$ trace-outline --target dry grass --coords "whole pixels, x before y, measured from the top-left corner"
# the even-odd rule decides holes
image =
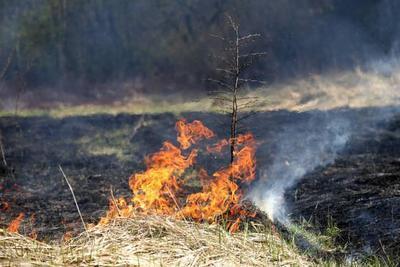
[[[400,67],[396,64],[377,62],[366,69],[355,68],[357,69],[333,73],[326,73],[322,75],[314,75],[296,79],[289,82],[272,84],[244,92],[245,97],[256,97],[258,101],[257,105],[251,107],[253,111],[287,110],[294,111],[327,110],[345,107],[355,108],[372,107],[397,106],[400,104],[400,91],[398,87],[400,80]],[[177,94],[172,96],[145,96],[135,95],[132,99],[128,98],[108,104],[80,104],[63,106],[62,102],[56,107],[48,109],[28,109],[20,108],[17,115],[25,117],[45,115],[57,118],[98,114],[117,114],[121,113],[136,114],[157,114],[167,112],[177,114],[196,111],[220,112],[220,104],[205,96],[200,96],[196,99],[183,99]],[[0,116],[15,116],[15,109],[0,110]]]
[[[130,219],[120,219],[105,227],[95,226],[88,231],[89,235],[83,234],[64,243],[58,244],[48,244],[33,240],[21,235],[0,231],[0,265],[40,264],[53,265],[88,265],[111,266],[121,265],[148,266],[267,266],[275,265],[283,266],[303,266],[312,265],[305,257],[301,255],[269,228],[255,224],[248,224],[248,230],[231,235],[217,225],[198,224],[166,218],[149,216]]]
[[[128,114],[154,114],[169,113],[178,114],[188,112],[215,111],[215,108],[213,108],[211,99],[203,98],[191,101],[187,101],[183,102],[182,100],[170,101],[139,98],[141,99],[134,99],[124,102],[117,102],[113,104],[109,104],[105,105],[101,104],[85,104],[68,106],[64,106],[61,104],[57,107],[49,109],[20,109],[18,112],[18,116],[24,117],[43,116],[49,116],[55,118],[61,118],[75,116],[87,116],[101,114],[109,114],[114,115],[123,113]],[[15,112],[12,110],[0,110],[0,117],[5,116],[14,116]]]

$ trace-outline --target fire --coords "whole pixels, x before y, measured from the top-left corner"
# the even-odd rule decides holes
[[[254,181],[256,164],[255,159],[256,143],[251,133],[238,136],[235,141],[236,147],[234,162],[227,167],[221,169],[210,175],[202,168],[198,168],[198,177],[202,185],[202,192],[188,194],[184,200],[176,196],[184,194],[182,190],[185,174],[189,168],[195,167],[196,159],[200,148],[193,148],[189,151],[192,146],[198,144],[201,140],[214,138],[215,134],[201,122],[196,120],[190,123],[180,119],[176,124],[178,147],[168,141],[164,142],[162,148],[157,152],[145,158],[146,170],[132,175],[129,179],[129,185],[134,196],[129,200],[122,198],[110,200],[109,209],[105,217],[101,218],[100,224],[107,224],[115,217],[133,217],[136,213],[170,215],[179,218],[189,218],[196,221],[214,223],[223,220],[228,221],[228,227],[231,232],[236,231],[243,217],[255,216],[253,214],[242,209],[240,203],[243,193],[240,186]],[[207,146],[208,153],[221,153],[233,140],[222,140],[211,146]]]
[[[214,173],[210,184],[203,185],[203,191],[199,193],[188,195],[186,205],[182,210],[182,215],[198,221],[207,221],[211,223],[217,221],[219,217],[226,219],[237,217],[235,222],[228,225],[231,231],[236,231],[240,221],[239,217],[248,216],[254,216],[253,214],[244,212],[239,205],[242,194],[238,184],[251,182],[255,177],[255,143],[252,134],[240,135],[235,142],[242,147],[235,151],[235,160],[231,165]],[[221,142],[223,144],[228,142]]]
[[[207,146],[207,151],[210,153],[221,153],[222,151],[229,143],[226,139],[222,139],[222,140],[212,146]]]
[[[181,150],[169,142],[165,142],[160,151],[154,154],[146,160],[147,170],[143,173],[132,175],[129,181],[129,185],[134,195],[132,202],[137,208],[144,212],[155,211],[153,212],[164,214],[171,214],[175,212],[174,197],[175,192],[180,188],[178,180],[188,167],[192,166],[197,155],[197,150],[192,150],[188,156],[184,156]]]
[[[205,138],[208,139],[214,136],[214,134],[211,130],[204,126],[204,124],[200,121],[196,120],[191,123],[186,123],[186,121],[185,120],[181,120],[176,123],[176,130],[178,131],[178,135],[177,140],[181,145],[182,149],[187,149],[192,145]]]
[[[22,213],[19,213],[18,217],[13,220],[9,225],[7,229],[9,232],[18,233],[20,226],[25,216],[25,214],[21,212]]]

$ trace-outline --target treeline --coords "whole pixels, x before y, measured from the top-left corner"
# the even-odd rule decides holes
[[[244,32],[258,32],[264,35],[259,45],[269,56],[253,70],[269,81],[281,77],[350,66],[364,61],[373,54],[387,53],[391,49],[397,32],[396,11],[400,11],[398,1],[362,0],[347,1],[343,0],[281,0],[277,1],[257,0],[61,0],[0,0],[0,69],[12,58],[10,66],[5,77],[5,81],[14,81],[17,75],[22,75],[29,86],[57,85],[63,82],[80,81],[97,83],[141,77],[147,79],[158,77],[168,80],[197,83],[202,81],[212,70],[213,62],[210,54],[218,45],[209,34],[225,32],[224,14],[228,13],[236,17]]]

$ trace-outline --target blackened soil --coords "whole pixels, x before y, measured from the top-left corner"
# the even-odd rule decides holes
[[[95,223],[106,211],[111,188],[116,196],[129,196],[128,179],[131,174],[144,169],[143,159],[147,154],[157,151],[165,140],[175,140],[174,123],[181,116],[188,120],[199,119],[216,132],[219,137],[227,137],[226,119],[220,115],[205,113],[187,113],[179,116],[170,114],[150,115],[100,115],[62,118],[38,117],[25,118],[13,117],[0,117],[0,130],[6,155],[7,167],[0,165],[0,201],[9,203],[9,208],[2,204],[0,212],[0,226],[4,227],[22,211],[26,216],[20,232],[28,235],[34,227],[38,232],[40,239],[51,240],[59,239],[67,231],[80,232],[82,228],[72,197],[59,169],[62,167],[73,187],[85,221]],[[303,136],[318,136],[323,134],[330,122],[339,119],[349,121],[350,138],[337,157],[328,165],[311,170],[287,192],[286,197],[293,218],[312,218],[320,226],[325,228],[329,217],[342,228],[342,242],[351,242],[356,247],[378,248],[382,242],[390,246],[397,246],[400,239],[400,121],[393,108],[381,109],[368,108],[356,110],[344,109],[325,112],[319,111],[300,113],[281,111],[256,114],[244,122],[243,129],[253,131],[258,142],[257,163],[259,178],[268,169],[277,157],[284,158],[280,144],[283,137],[291,139],[293,146],[301,145]],[[202,151],[195,167],[202,166],[211,171],[225,165],[228,161],[227,157],[210,158]]]
[[[304,218],[323,228],[330,224],[336,224],[342,230],[339,240],[342,244],[346,244],[363,252],[372,253],[379,251],[399,253],[400,249],[400,117],[393,116],[390,120],[376,124],[371,128],[366,127],[353,136],[350,142],[333,163],[324,167],[320,167],[309,173],[286,193],[293,218]]]

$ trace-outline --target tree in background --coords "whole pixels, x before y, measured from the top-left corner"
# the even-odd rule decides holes
[[[2,0],[0,4],[0,66],[7,60],[10,51],[15,48],[15,58],[5,81],[16,81],[17,69],[32,66],[24,77],[28,88],[44,87],[58,88],[59,83],[71,82],[71,86],[64,86],[72,91],[81,82],[89,85],[86,90],[94,87],[90,85],[117,81],[126,81],[137,77],[146,80],[158,79],[163,82],[177,84],[192,81],[180,87],[186,90],[203,88],[202,82],[213,70],[207,59],[209,48],[214,49],[209,42],[209,33],[219,31],[224,28],[224,13],[236,14],[239,20],[247,20],[241,29],[247,32],[259,32],[273,42],[263,47],[268,47],[269,64],[258,64],[253,73],[267,81],[300,75],[358,64],[368,55],[363,48],[378,48],[384,51],[390,51],[392,44],[397,43],[398,24],[396,19],[400,6],[396,0],[379,1],[375,0],[352,1],[324,0],[319,1],[301,0],[291,1],[287,0],[277,1],[254,0],[250,1],[234,0],[167,0],[94,0]]]

